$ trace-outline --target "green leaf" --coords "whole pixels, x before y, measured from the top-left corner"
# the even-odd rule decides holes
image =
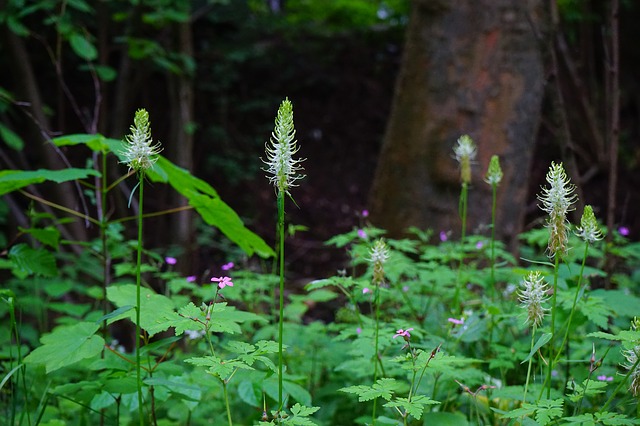
[[[24,363],[41,364],[45,364],[46,372],[49,373],[63,367],[71,365],[81,360],[96,356],[101,352],[105,342],[102,337],[95,335],[100,325],[92,322],[81,322],[76,324],[56,327],[51,333],[46,334],[41,337],[40,342],[44,345],[37,348],[24,359]]]
[[[53,254],[42,248],[34,249],[25,244],[18,244],[10,248],[8,255],[9,259],[13,262],[15,269],[23,273],[30,275],[38,275],[46,277],[52,277],[56,276],[58,272],[55,260]]]
[[[291,409],[292,416],[284,420],[283,424],[289,425],[310,426],[314,426],[317,424],[308,418],[308,417],[320,409],[320,407],[309,407],[301,405],[297,402]]]
[[[57,250],[59,246],[60,235],[60,231],[56,228],[52,226],[48,226],[45,228],[31,228],[27,229],[20,227],[19,228],[20,231],[32,236],[41,243],[53,248]]]
[[[174,314],[173,303],[170,299],[151,290],[144,287],[140,289],[141,298],[140,319],[140,327],[147,331],[151,336],[167,329],[170,325],[164,320],[166,316]],[[107,287],[107,299],[113,303],[119,308],[132,306],[136,306],[136,285],[130,284],[118,285]],[[135,324],[136,314],[135,310],[127,310],[120,315],[110,319],[109,324],[121,319],[128,318]]]
[[[427,425],[450,426],[468,426],[469,424],[467,420],[464,416],[459,413],[437,412],[429,412],[424,415],[423,425]]]
[[[376,381],[376,383],[371,386],[360,385],[347,387],[339,389],[339,391],[355,394],[359,396],[359,402],[365,402],[380,397],[388,401],[391,399],[393,393],[400,389],[402,385],[394,379],[390,378],[383,378]]]
[[[4,141],[8,147],[16,151],[22,151],[24,147],[24,141],[20,137],[20,136],[4,125],[5,124],[0,123],[0,139],[4,140]]]
[[[312,398],[309,392],[301,386],[291,381],[283,380],[283,387],[284,391],[290,395],[293,399],[304,405],[311,405]]]
[[[76,54],[83,59],[87,61],[94,61],[97,57],[97,50],[93,44],[83,35],[78,33],[73,33],[69,38],[70,45]]]
[[[87,169],[70,168],[62,170],[51,170],[41,169],[34,171],[10,170],[0,171],[0,196],[22,188],[32,184],[41,183],[45,181],[52,181],[58,183],[80,179],[84,179],[90,176],[100,176],[100,173],[95,170]]]
[[[187,198],[191,206],[193,206],[207,224],[217,227],[220,231],[249,255],[256,253],[262,257],[269,257],[274,255],[273,250],[258,236],[246,228],[238,215],[225,203],[219,197],[216,191],[206,182],[191,175],[188,171],[177,166],[160,155],[152,170],[147,173],[151,181],[169,183],[175,190]]]
[[[404,409],[404,411],[418,420],[422,417],[423,412],[426,405],[440,404],[440,402],[431,399],[423,395],[419,395],[413,397],[411,401],[408,400],[408,398],[397,398],[383,405],[389,407],[396,407]]]
[[[544,333],[537,341],[536,343],[531,350],[529,354],[521,363],[521,364],[526,362],[529,361],[538,350],[550,341],[552,337],[552,333]]]
[[[604,332],[600,332],[600,331],[587,334],[587,337],[594,337],[609,340],[625,342],[634,343],[640,340],[640,330],[636,331],[628,330],[621,330],[618,334],[614,335]]]

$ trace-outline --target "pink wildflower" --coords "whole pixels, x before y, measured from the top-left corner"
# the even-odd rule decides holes
[[[448,320],[447,321],[455,325],[460,325],[464,324],[464,318],[457,319],[455,318],[448,318]]]
[[[235,266],[233,262],[229,262],[221,266],[221,268],[223,271],[227,271],[231,269]]]
[[[231,287],[235,286],[234,285],[230,277],[225,276],[223,277],[216,278],[216,277],[211,278],[212,283],[213,282],[218,282],[218,286],[221,290],[222,289],[227,286]]]
[[[629,235],[630,233],[630,231],[628,227],[622,226],[618,228],[618,231],[621,236],[625,236],[625,237]]]
[[[392,337],[395,339],[396,337],[400,337],[400,336],[405,338],[405,340],[408,340],[410,337],[411,336],[409,332],[413,330],[413,328],[409,328],[405,330],[401,329],[397,330],[396,334]]]
[[[448,239],[447,233],[444,231],[440,231],[439,238],[440,236],[440,241],[443,242],[447,241]]]
[[[366,232],[362,229],[358,229],[357,234],[361,239],[366,239],[367,237],[367,236]]]
[[[191,276],[186,277],[186,281],[192,283],[190,282],[194,282],[196,281],[196,277],[195,275],[191,275]]]
[[[177,263],[177,259],[173,257],[165,257],[165,262],[169,265],[175,265]]]
[[[609,382],[613,381],[613,377],[612,376],[600,375],[598,377],[597,375],[597,380]]]
[[[365,209],[366,210],[362,210],[361,215],[364,219],[365,218],[369,216],[369,211]]]

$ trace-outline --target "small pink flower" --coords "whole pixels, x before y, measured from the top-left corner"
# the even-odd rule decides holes
[[[609,382],[613,381],[613,377],[612,376],[600,375],[601,376],[597,376],[597,380]]]
[[[364,219],[365,218],[369,216],[369,211],[365,209],[363,211],[362,209],[361,215]]]
[[[231,269],[235,266],[233,262],[229,262],[221,266],[221,268],[223,271],[227,271]]]
[[[401,336],[402,337],[406,339],[404,340],[408,340],[410,337],[411,336],[409,332],[413,330],[413,328],[409,328],[405,330],[401,329],[397,330],[397,331],[393,337],[394,339]]]
[[[404,292],[408,292],[409,290],[409,286],[406,286],[406,285],[402,287],[402,291]]]
[[[448,320],[447,321],[455,325],[460,325],[464,324],[464,318],[459,319],[453,318],[448,318]]]
[[[625,237],[629,235],[630,233],[630,231],[628,227],[622,226],[618,228],[618,231],[621,236],[625,236]]]
[[[234,285],[230,277],[225,276],[223,277],[215,277],[211,278],[212,283],[213,282],[218,282],[218,286],[221,290],[222,289],[227,286],[231,287],[235,286]]]
[[[177,263],[177,259],[173,257],[165,257],[165,262],[169,265],[175,265]]]
[[[197,276],[194,275],[186,277],[186,281],[189,282],[194,282],[196,281],[196,277]]]
[[[476,249],[480,250],[483,246],[485,244],[481,241],[479,241],[476,245]]]
[[[362,329],[359,327],[356,328],[356,333],[359,334],[362,332]]]
[[[439,238],[440,236],[440,241],[443,242],[447,241],[448,239],[447,233],[444,231],[440,231]]]
[[[367,239],[367,235],[365,231],[363,229],[359,229],[357,232],[357,235],[362,239]]]
[[[371,289],[368,288],[368,287],[364,287],[366,288],[363,288],[362,293],[365,294],[371,293]]]

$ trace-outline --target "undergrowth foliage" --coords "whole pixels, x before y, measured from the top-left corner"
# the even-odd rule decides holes
[[[146,141],[152,158],[142,158],[122,141],[95,135],[66,135],[52,141],[58,146],[85,146],[99,159],[82,168],[31,171],[9,170],[0,171],[0,195],[11,192],[35,203],[29,211],[30,227],[18,229],[0,259],[5,279],[0,290],[0,368],[0,423],[10,425],[207,425],[211,424],[300,425],[628,425],[639,424],[640,346],[638,279],[640,272],[640,247],[613,229],[602,229],[591,206],[585,208],[580,223],[570,224],[566,214],[576,199],[562,164],[552,163],[540,200],[547,216],[546,227],[521,234],[521,252],[517,258],[495,239],[495,210],[488,235],[465,231],[470,177],[471,154],[462,165],[461,217],[464,223],[461,241],[450,240],[448,230],[410,229],[411,238],[393,239],[367,222],[368,212],[359,213],[360,226],[325,243],[347,251],[351,263],[333,276],[311,281],[303,288],[290,287],[284,269],[284,199],[301,176],[294,136],[292,104],[286,99],[279,110],[271,145],[267,145],[267,171],[275,185],[279,210],[277,251],[248,229],[208,184],[163,158],[140,114],[130,136]],[[120,195],[111,192],[136,173],[142,202],[144,182],[170,184],[209,225],[217,228],[250,256],[280,257],[279,274],[229,262],[214,269],[212,276],[181,276],[173,268],[177,261],[160,248],[151,249],[125,238],[125,221],[144,218],[145,211],[127,218],[110,217],[108,201]],[[44,182],[80,181],[92,195],[95,217],[36,197],[28,187]],[[85,220],[99,231],[92,241],[63,241],[57,226],[70,220]],[[503,173],[495,156],[485,177],[495,197]],[[310,309],[320,304],[332,307],[332,320],[319,321]],[[476,152],[466,135],[455,157]],[[110,178],[107,165],[113,158],[120,163],[120,176]],[[58,218],[34,206],[45,203],[59,213]],[[66,248],[82,247],[77,256]],[[290,152],[278,151],[288,143]]]

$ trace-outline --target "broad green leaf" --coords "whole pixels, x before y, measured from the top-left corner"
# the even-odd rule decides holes
[[[258,236],[247,229],[235,211],[220,199],[216,191],[204,181],[191,175],[188,171],[175,165],[160,155],[154,167],[148,174],[151,181],[169,183],[175,190],[187,198],[190,205],[194,207],[208,225],[215,226],[249,255],[256,253],[262,257],[269,257],[274,255],[273,250]]]
[[[62,170],[51,170],[41,169],[33,171],[13,170],[8,170],[0,171],[0,196],[33,184],[41,183],[45,181],[52,181],[58,183],[80,179],[84,179],[90,176],[100,176],[100,173],[91,169],[86,169],[71,168]]]
[[[174,314],[173,307],[173,303],[170,299],[151,290],[144,287],[140,289],[141,298],[140,319],[140,327],[147,331],[151,336],[167,329],[169,326],[164,319],[166,316]],[[119,308],[132,306],[136,306],[136,285],[130,284],[118,285],[107,287],[107,299],[113,303]],[[109,323],[111,323],[124,318],[128,318],[135,323],[136,315],[135,309],[129,310],[114,318],[110,319]]]
[[[94,61],[97,57],[97,50],[93,44],[83,34],[77,33],[73,33],[69,38],[70,44],[75,53],[83,59],[89,61]]]
[[[121,141],[114,140],[105,138],[105,137],[99,134],[72,134],[70,135],[66,135],[55,138],[51,141],[57,146],[72,146],[82,144],[87,145],[87,147],[96,152],[106,152],[110,151],[114,141],[118,143],[118,146],[121,146]]]
[[[71,365],[81,360],[96,356],[101,352],[105,342],[103,338],[94,334],[99,329],[99,324],[87,322],[81,322],[71,325],[61,326],[56,328],[50,333],[43,335],[40,340],[43,345],[37,348],[24,359],[24,363],[40,364],[44,364],[47,374],[51,372],[63,367]]]
[[[437,412],[430,412],[424,414],[423,424],[426,425],[451,426],[468,426],[469,424],[467,420],[463,415],[459,413]]]
[[[0,139],[4,140],[4,141],[8,147],[16,151],[22,151],[24,147],[24,141],[20,137],[20,136],[4,125],[0,122]]]
[[[284,391],[290,395],[293,399],[304,405],[311,405],[312,398],[309,392],[301,386],[295,383],[290,381],[284,380],[283,385]]]
[[[529,361],[538,350],[545,345],[550,341],[552,337],[552,333],[544,333],[537,341],[536,343],[531,350],[529,354],[521,363],[521,364],[526,362]]]
[[[640,330],[636,331],[628,330],[621,330],[618,334],[614,335],[604,332],[594,332],[587,335],[587,337],[592,337],[601,338],[601,339],[618,341],[634,343],[635,342],[640,341]]]
[[[26,229],[19,226],[19,230],[32,236],[37,240],[43,244],[47,245],[57,250],[59,246],[60,235],[60,231],[56,228],[52,226],[48,226],[45,228],[32,228]]]
[[[25,244],[18,244],[10,248],[8,255],[13,264],[15,269],[23,273],[30,275],[32,274],[47,277],[52,277],[56,276],[58,272],[55,260],[53,254],[42,248],[34,249]]]

